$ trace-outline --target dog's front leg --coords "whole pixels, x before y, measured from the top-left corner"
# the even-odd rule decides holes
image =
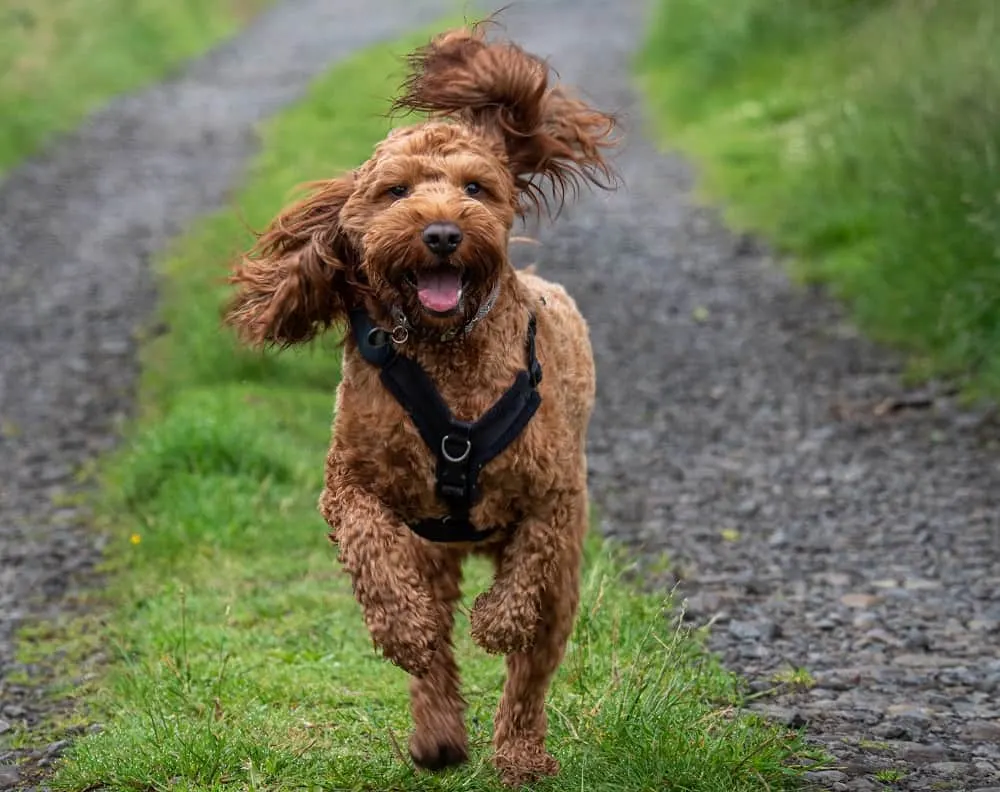
[[[526,518],[519,526],[497,559],[497,570],[492,588],[477,597],[470,616],[472,635],[477,644],[490,653],[506,655],[528,649],[534,644],[543,618],[542,608],[544,591],[553,584],[558,570],[567,566],[578,567],[586,525],[586,493],[564,492],[552,499],[544,513]]]
[[[351,577],[355,596],[361,607],[365,623],[374,642],[389,660],[414,676],[423,676],[430,668],[442,636],[441,610],[434,602],[430,583],[427,578],[427,566],[416,541],[410,532],[379,499],[355,486],[329,480],[320,502],[320,508],[331,529],[330,539],[339,546],[339,561]]]

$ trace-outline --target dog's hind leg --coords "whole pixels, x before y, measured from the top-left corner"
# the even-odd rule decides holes
[[[425,676],[411,678],[411,710],[415,725],[409,747],[412,759],[418,767],[429,770],[438,770],[465,762],[468,756],[466,728],[464,718],[466,704],[461,694],[459,670],[454,658],[451,636],[454,620],[454,607],[460,597],[461,559],[456,553],[441,552],[428,559],[428,568],[435,605],[439,610],[439,620],[442,632],[434,658]]]

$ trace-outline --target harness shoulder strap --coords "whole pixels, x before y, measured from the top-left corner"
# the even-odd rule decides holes
[[[394,354],[392,358],[382,365],[380,377],[384,385],[397,400],[410,417],[424,441],[432,450],[437,448],[450,431],[453,420],[449,409],[423,368],[412,359]]]
[[[418,363],[395,352],[388,333],[374,324],[364,310],[352,312],[351,321],[353,334],[361,355],[368,362],[379,367],[381,381],[408,414],[427,445],[432,449],[436,448],[451,427],[452,417],[450,411],[424,370]]]
[[[541,399],[537,387],[541,380],[542,372],[535,353],[536,320],[533,314],[529,318],[527,338],[528,369],[518,373],[513,384],[472,427],[473,445],[476,451],[477,472],[509,446],[526,427],[540,405]]]

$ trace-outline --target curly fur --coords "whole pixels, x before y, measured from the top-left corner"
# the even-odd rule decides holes
[[[544,370],[541,407],[522,434],[479,474],[482,496],[470,515],[477,526],[505,526],[484,544],[428,543],[406,526],[447,512],[435,494],[435,460],[406,415],[347,334],[324,488],[319,503],[375,644],[387,658],[411,674],[412,757],[420,767],[435,769],[466,760],[465,706],[451,640],[463,558],[483,552],[496,562],[492,588],[478,596],[470,615],[472,637],[488,652],[506,655],[508,674],[494,724],[495,763],[507,785],[517,785],[558,771],[558,762],[545,750],[545,696],[572,629],[577,609],[582,543],[587,527],[585,440],[594,398],[594,367],[586,324],[565,289],[527,271],[514,271],[507,253],[516,215],[547,206],[547,191],[558,201],[583,181],[608,186],[614,177],[601,152],[610,144],[615,120],[550,85],[547,66],[511,43],[489,43],[479,28],[448,31],[411,57],[412,71],[397,106],[431,113],[431,119],[398,129],[377,145],[371,158],[349,175],[315,184],[311,196],[280,213],[230,277],[237,289],[225,316],[248,344],[285,346],[306,342],[328,326],[343,326],[352,307],[363,306],[377,322],[391,323],[393,306],[404,311],[415,327],[399,351],[421,363],[457,418],[475,421],[501,396],[524,365],[528,311],[537,316],[537,353]],[[423,310],[411,276],[441,264],[421,241],[422,228],[442,220],[456,223],[464,238],[447,264],[462,271],[466,286],[458,313],[446,317]],[[487,317],[468,334],[444,342],[441,331],[467,323],[498,283],[498,297]],[[474,197],[464,189],[473,180],[482,187]],[[395,185],[407,188],[403,198],[389,192]]]

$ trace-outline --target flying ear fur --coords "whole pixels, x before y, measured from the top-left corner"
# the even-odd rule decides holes
[[[356,256],[339,229],[339,213],[353,190],[353,176],[348,175],[338,179],[313,183],[314,192],[281,212],[234,269],[227,281],[238,289],[227,306],[224,321],[235,328],[242,341],[254,347],[275,346],[282,348],[309,341],[324,329],[345,319],[363,287],[356,282]]]
[[[562,206],[568,190],[577,191],[583,180],[609,190],[617,180],[602,151],[616,144],[611,136],[615,128],[615,117],[592,108],[572,95],[561,85],[549,86],[549,65],[510,42],[488,43],[479,26],[468,29],[458,29],[442,34],[409,56],[410,73],[403,85],[403,93],[394,104],[394,110],[423,112],[435,117],[450,117],[503,140],[516,183],[529,207],[550,209],[550,199],[541,185],[531,179],[536,175],[547,181],[557,206]]]

